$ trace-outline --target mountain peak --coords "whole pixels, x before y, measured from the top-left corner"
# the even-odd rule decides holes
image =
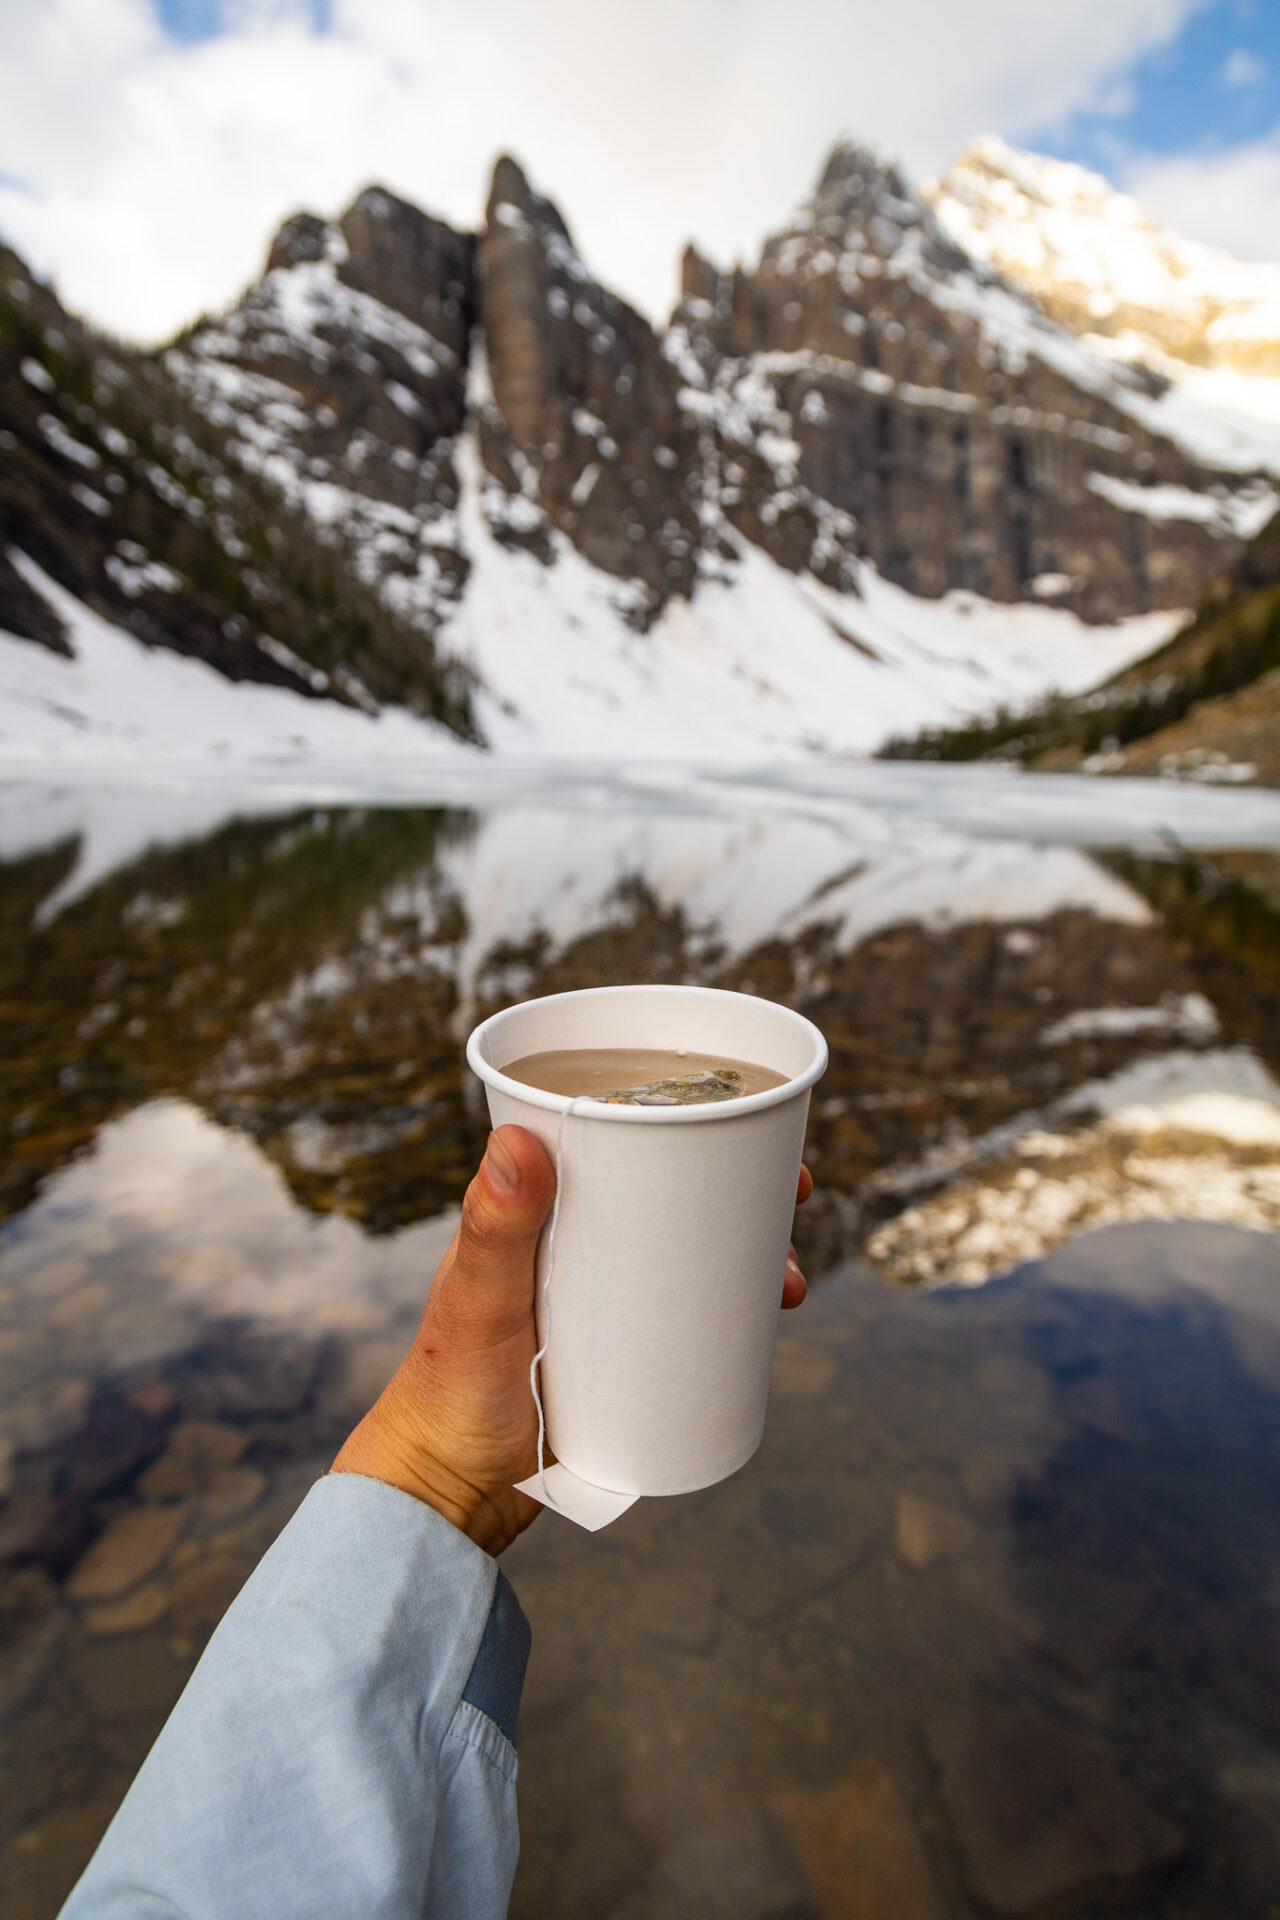
[[[509,155],[503,154],[495,160],[486,217],[491,219],[496,205],[509,204],[523,210],[534,197],[527,176],[519,162]]]
[[[343,249],[338,275],[344,283],[375,298],[427,331],[461,361],[466,356],[469,325],[474,306],[474,239],[376,184],[365,188],[338,221]]]
[[[698,248],[693,242],[686,245],[681,258],[680,277],[680,296],[681,300],[696,299],[714,303],[723,277],[720,271]]]
[[[374,221],[396,222],[404,219],[419,220],[426,217],[417,206],[400,198],[378,183],[371,183],[360,191],[345,217],[355,216]]]
[[[957,244],[1033,296],[1049,315],[1074,330],[1114,343],[1109,350],[1118,357],[1146,361],[1176,373],[1179,365],[1222,366],[1252,374],[1280,374],[1280,266],[1240,261],[1219,249],[1185,239],[1160,227],[1131,196],[1114,189],[1102,176],[1069,162],[1013,148],[988,133],[972,142],[941,181],[922,190],[943,227]]]
[[[335,257],[335,242],[341,251],[341,237],[333,224],[307,211],[301,211],[287,218],[277,232],[269,249],[266,265],[266,273]]]
[[[899,166],[892,157],[871,145],[846,138],[837,143],[829,155],[818,183],[817,194],[824,196],[837,189],[851,205],[888,197],[908,203],[914,196]]]
[[[833,243],[850,244],[858,253],[873,253],[888,261],[900,252],[905,236],[912,235],[911,248],[929,270],[942,275],[973,271],[974,263],[943,230],[933,212],[892,157],[870,145],[845,138],[830,152],[813,195],[802,205],[786,230],[766,241],[762,263],[802,244],[822,255]]]
[[[495,163],[486,211],[486,224],[491,227],[497,224],[512,224],[521,218],[536,226],[552,229],[572,244],[567,225],[553,202],[533,190],[521,165],[509,155],[501,155]]]

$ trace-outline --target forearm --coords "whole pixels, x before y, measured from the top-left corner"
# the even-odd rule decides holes
[[[495,1564],[437,1513],[398,1490],[353,1473],[320,1481],[230,1609],[64,1912],[64,1920],[132,1920],[148,1914],[181,1914],[188,1920],[313,1920],[399,1920],[424,1912],[489,1917],[503,1914],[516,1856],[514,1714],[528,1632],[504,1582],[495,1605]],[[458,1908],[445,1891],[460,1875],[470,1883],[474,1904]]]

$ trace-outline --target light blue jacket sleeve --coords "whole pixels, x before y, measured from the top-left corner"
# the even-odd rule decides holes
[[[350,1920],[499,1920],[505,1915],[517,1858],[515,1723],[530,1634],[514,1594],[492,1560],[433,1510],[381,1482],[343,1473],[320,1480],[261,1562],[221,1623],[91,1862],[63,1909],[62,1920]]]

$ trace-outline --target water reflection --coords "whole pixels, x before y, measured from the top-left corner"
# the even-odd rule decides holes
[[[285,809],[149,836],[145,809],[78,842],[57,810],[23,820],[0,886],[0,1122],[7,1136],[0,1263],[0,1914],[51,1915],[237,1586],[390,1371],[411,1331],[484,1126],[459,1055],[466,1026],[513,995],[631,978],[704,980],[786,998],[825,1027],[834,1061],[815,1108],[810,1155],[825,1191],[805,1252],[827,1281],[783,1332],[765,1449],[741,1476],[690,1500],[643,1502],[603,1537],[544,1522],[510,1556],[537,1639],[522,1737],[522,1861],[513,1914],[547,1920],[1149,1913],[1177,1920],[1273,1914],[1280,1857],[1280,1238],[1280,1195],[1280,864],[1268,854],[1158,857],[971,840],[926,824],[605,812]],[[1047,1257],[983,1288],[904,1293],[850,1257],[862,1250],[899,1278],[983,1279],[1028,1254]],[[1221,1224],[1121,1225],[1058,1244],[1081,1227],[1190,1210]]]
[[[766,993],[795,1004],[825,1028],[834,1052],[811,1137],[822,1197],[805,1222],[811,1260],[836,1256],[908,1203],[1004,1153],[1010,1183],[1040,1176],[1013,1151],[1018,1134],[1074,1135],[1115,1074],[1141,1058],[1212,1049],[1223,1092],[1274,1105],[1267,1078],[1242,1089],[1236,1047],[1280,1067],[1280,863],[1274,853],[1153,859],[965,837],[914,821],[556,811],[543,805],[477,812],[312,809],[227,821],[199,840],[150,847],[133,813],[98,826],[87,869],[55,806],[44,842],[30,818],[0,890],[0,1137],[7,1137],[0,1208],[20,1212],[48,1176],[89,1145],[102,1123],[160,1094],[179,1093],[262,1144],[304,1206],[387,1232],[456,1203],[483,1129],[459,1045],[470,1021],[522,994],[628,979],[692,980]],[[1127,1217],[1138,1174],[1107,1175],[1115,1141],[1097,1142],[1075,1212],[1028,1243],[1005,1239],[983,1221],[976,1277],[1047,1246],[1064,1231]],[[1224,1174],[1196,1211],[1250,1225],[1280,1219],[1276,1197],[1242,1163],[1269,1143],[1262,1137],[1215,1149]],[[940,1216],[926,1218],[924,1251],[886,1242],[878,1257],[906,1279],[962,1264]],[[1168,1126],[1145,1127],[1143,1153],[1167,1161],[1165,1186],[1184,1187]]]
[[[61,1388],[115,1374],[133,1381],[199,1345],[214,1323],[240,1325],[291,1339],[341,1332],[347,1345],[371,1333],[402,1342],[412,1335],[432,1272],[450,1238],[456,1214],[448,1212],[393,1237],[371,1241],[344,1217],[311,1217],[293,1206],[278,1173],[250,1142],[218,1127],[186,1102],[162,1098],[103,1128],[91,1156],[72,1166],[9,1232],[3,1252],[7,1339],[0,1363],[3,1431],[21,1449],[45,1445],[66,1419],[55,1415]]]

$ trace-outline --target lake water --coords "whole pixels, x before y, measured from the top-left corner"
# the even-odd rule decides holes
[[[767,775],[513,768],[421,784],[283,769],[233,794],[207,778],[136,792],[119,773],[0,792],[0,1916],[53,1915],[229,1600],[403,1352],[487,1129],[461,1050],[473,1022],[524,995],[627,980],[702,981],[788,1001],[827,1032],[833,1065],[815,1094],[808,1156],[819,1190],[796,1224],[812,1296],[781,1330],[765,1447],[735,1479],[690,1499],[643,1501],[601,1536],[544,1518],[505,1558],[536,1635],[522,1722],[517,1920],[979,1920],[988,1913],[1227,1920],[1280,1912],[1280,797],[1120,782],[1034,781],[984,770],[856,768]]]

